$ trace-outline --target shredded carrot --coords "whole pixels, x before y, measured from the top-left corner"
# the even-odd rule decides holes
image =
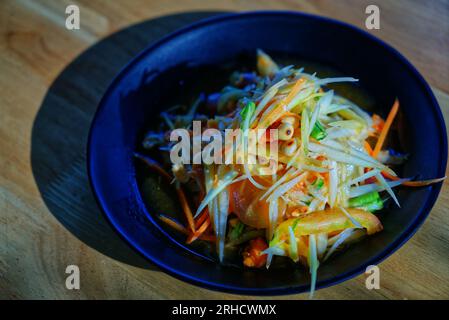
[[[366,140],[364,143],[365,150],[369,153],[367,154],[372,155],[373,151],[372,147],[370,145]]]
[[[378,139],[372,154],[373,157],[376,158],[382,147],[384,143],[389,130],[398,111],[399,107],[399,101],[400,100],[396,99],[388,115],[384,125]]]
[[[162,176],[169,181],[173,180],[169,173],[162,168],[157,162],[150,158],[146,156],[142,155],[138,153],[134,153],[134,156],[139,159],[143,161],[148,167],[154,170]]]
[[[278,119],[278,118],[284,113],[280,111],[287,111],[283,108],[288,105],[299,92],[305,82],[305,78],[301,78],[297,80],[297,81],[290,92],[287,97],[280,102],[273,110],[262,119],[261,120],[259,125],[257,126],[260,128],[265,128]]]
[[[191,234],[188,238],[186,242],[188,244],[192,243],[194,241],[204,233],[210,225],[211,221],[207,218],[197,231]]]
[[[402,185],[412,187],[418,187],[430,185],[435,183],[443,181],[446,177],[445,175],[445,177],[433,179],[417,181],[406,181],[402,183]],[[395,181],[400,180],[400,178],[396,176],[394,176],[388,173],[388,172],[383,171],[381,172],[384,177]]]
[[[208,234],[202,234],[199,238],[200,240],[212,242],[216,242],[216,237],[214,235]]]
[[[176,188],[179,200],[180,200],[181,206],[182,208],[188,223],[189,227],[192,232],[195,232],[195,225],[193,215],[191,210],[184,193],[181,187],[177,187],[179,188]]]
[[[182,189],[179,185],[176,189],[181,205],[191,231],[195,233],[195,225],[192,212]],[[163,176],[167,181],[171,181],[172,177],[155,161],[148,157],[137,153],[135,153],[134,156],[140,159],[148,165],[148,167],[154,170]]]
[[[301,79],[298,79],[294,86],[288,95],[282,103],[282,104],[287,105],[289,104],[298,93],[302,87],[305,81],[305,79],[303,78],[299,78]]]
[[[201,225],[209,216],[208,208],[206,206],[205,210],[203,210],[199,217],[196,219],[195,223],[195,227],[198,228],[201,226]]]
[[[166,224],[171,227],[175,230],[185,234],[189,233],[188,232],[188,230],[183,226],[177,222],[165,216],[161,215],[159,216],[158,216],[160,220],[164,222]]]
[[[400,179],[399,177],[391,175],[390,173],[383,171],[381,173],[384,177],[389,179],[392,180],[396,181]]]
[[[184,226],[174,220],[171,219],[165,216],[162,215],[158,217],[160,220],[169,226],[173,229],[184,234],[189,235],[191,234]],[[202,234],[198,237],[202,240],[206,241],[215,242],[216,238],[212,235],[206,234]]]
[[[373,124],[372,126],[376,133],[380,133],[381,132],[385,122],[379,115],[375,114],[373,114],[372,117]]]
[[[299,114],[289,111],[288,111],[283,115],[286,117],[293,117],[297,119],[298,120],[300,120],[301,116]]]

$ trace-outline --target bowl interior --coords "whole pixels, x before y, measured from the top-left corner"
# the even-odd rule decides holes
[[[92,184],[99,203],[112,223],[127,240],[144,255],[169,272],[183,279],[214,288],[242,293],[263,294],[290,293],[308,290],[310,277],[302,268],[259,270],[245,270],[233,267],[224,267],[186,247],[159,225],[151,211],[157,211],[158,205],[144,204],[136,175],[136,164],[132,156],[149,126],[159,120],[159,112],[176,103],[189,101],[201,91],[212,92],[225,84],[230,68],[254,65],[255,50],[259,47],[282,61],[311,62],[308,71],[313,72],[314,63],[330,68],[318,70],[318,76],[325,76],[327,71],[360,79],[361,95],[347,96],[342,86],[337,91],[368,109],[385,116],[397,96],[401,103],[401,126],[397,140],[401,149],[411,155],[399,173],[405,177],[433,178],[444,175],[447,155],[447,143],[443,120],[435,100],[426,83],[411,65],[394,50],[365,33],[354,28],[328,19],[306,15],[277,12],[241,14],[212,19],[195,25],[168,37],[145,51],[123,70],[104,96],[92,126],[89,147],[89,171]],[[398,248],[424,220],[436,199],[440,185],[417,189],[400,189],[397,194],[402,207],[389,206],[380,214],[385,231],[365,239],[319,267],[317,287],[322,287],[338,282],[363,271],[368,265],[377,263]]]

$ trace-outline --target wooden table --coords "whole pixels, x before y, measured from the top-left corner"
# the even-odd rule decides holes
[[[144,260],[125,245],[104,220],[92,196],[86,176],[85,149],[88,129],[98,102],[113,75],[135,54],[159,37],[186,24],[221,11],[235,11],[265,9],[299,10],[344,20],[361,28],[365,27],[365,7],[373,1],[292,1],[250,1],[110,1],[2,0],[0,4],[0,273],[0,298],[12,299],[25,298],[109,298],[184,298],[202,299],[255,298],[221,293],[200,288],[172,278]],[[365,287],[365,275],[315,293],[317,299],[410,299],[449,298],[449,188],[447,180],[438,201],[424,225],[406,245],[380,265],[381,273],[381,289],[369,291]],[[370,31],[401,51],[419,70],[432,86],[449,124],[449,1],[390,1],[377,1],[381,11],[381,29]],[[74,2],[81,10],[81,30],[70,31],[65,28],[65,7]],[[81,272],[81,290],[68,291],[65,286],[66,265],[77,264]],[[307,295],[293,295],[280,298],[301,299]]]

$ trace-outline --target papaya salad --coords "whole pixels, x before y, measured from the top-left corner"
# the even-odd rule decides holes
[[[376,114],[370,114],[329,88],[330,84],[341,82],[358,82],[354,77],[321,78],[293,66],[281,67],[262,50],[258,50],[255,72],[233,72],[227,86],[217,93],[203,94],[190,106],[175,106],[162,113],[160,128],[148,132],[142,141],[143,151],[134,154],[146,167],[161,176],[175,187],[183,215],[181,220],[162,213],[158,216],[161,222],[185,236],[187,245],[199,240],[211,243],[216,249],[217,259],[222,263],[227,247],[237,248],[243,268],[269,268],[274,259],[290,259],[306,268],[311,274],[311,294],[315,289],[318,266],[349,244],[381,231],[383,227],[376,212],[382,209],[387,200],[401,206],[393,188],[398,186],[419,187],[439,182],[445,178],[417,181],[399,177],[392,168],[406,160],[407,155],[387,148],[386,139],[399,109],[399,100],[395,101],[385,120]],[[175,143],[170,138],[170,131],[181,127],[192,133],[192,121],[201,121],[203,131],[214,128],[225,138],[229,129],[241,129],[241,135],[234,140],[232,148],[244,161],[240,163],[174,163],[154,160],[150,152],[169,153]],[[277,142],[277,150],[255,155],[248,152],[248,130],[257,130],[256,145]],[[268,174],[263,170],[268,164],[274,169]],[[261,161],[251,162],[247,160],[251,156]],[[273,129],[277,130],[275,136],[268,133]],[[219,152],[226,153],[226,146]]]

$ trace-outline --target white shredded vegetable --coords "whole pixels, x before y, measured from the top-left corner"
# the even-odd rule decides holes
[[[380,171],[376,169],[373,169],[360,176],[349,181],[347,184],[349,186],[362,182],[367,179],[375,176],[380,173]]]
[[[269,229],[269,234],[268,238],[271,239],[274,233],[274,230],[277,224],[278,216],[278,197],[277,197],[269,201],[269,218],[270,222]]]
[[[238,172],[234,171],[230,171],[222,178],[218,184],[218,185],[211,189],[210,190],[202,201],[197,210],[194,216],[195,219],[204,209],[209,203],[212,200],[222,191],[230,184],[232,183],[234,178],[238,175]]]
[[[311,275],[311,283],[310,294],[310,298],[312,298],[315,290],[317,277],[317,272],[319,265],[319,264],[317,253],[316,236],[313,234],[309,236],[309,256],[308,258],[309,268]]]
[[[305,108],[302,113],[301,122],[301,148],[300,150],[305,154],[307,154],[308,150],[309,140],[310,131],[309,124],[309,115],[308,110],[309,109]]]
[[[334,207],[337,196],[338,188],[338,182],[337,163],[334,161],[330,161],[329,182],[329,201],[330,207]]]
[[[252,124],[260,113],[265,107],[273,98],[276,94],[278,92],[279,88],[288,83],[287,82],[284,78],[278,82],[269,88],[267,92],[265,94],[262,99],[257,106],[253,115],[250,122]]]
[[[397,205],[399,208],[400,206],[399,202],[395,194],[392,189],[388,184],[386,180],[384,178],[379,172],[378,174],[377,172],[376,177],[379,182],[385,189],[390,195],[393,199]]]
[[[288,179],[291,177],[296,175],[300,173],[301,169],[296,170],[293,168],[291,168],[279,179],[262,195],[260,199],[262,200],[264,199],[274,190]]]
[[[341,244],[343,244],[346,239],[347,239],[354,233],[355,229],[351,228],[343,231],[337,236],[336,240],[331,247],[332,248],[329,248],[325,256],[324,255],[323,261],[326,261],[335,251]]]
[[[346,209],[340,206],[339,208],[350,220],[353,225],[357,228],[361,229],[363,228],[361,224],[353,217],[352,216]]]
[[[268,198],[269,201],[280,197],[294,186],[305,178],[307,174],[307,172],[304,172],[298,176],[278,187]]]
[[[225,188],[218,196],[218,223],[216,229],[216,234],[218,242],[217,241],[218,250],[218,254],[220,262],[222,262],[224,257],[224,251],[226,232],[227,221],[229,206],[229,193]]]
[[[291,226],[288,227],[289,233],[289,242],[290,256],[293,261],[297,262],[299,258],[298,253],[297,241],[293,230]]]
[[[352,198],[366,194],[371,192],[376,191],[380,192],[385,190],[385,186],[374,183],[370,184],[354,187],[350,189],[349,197]],[[404,181],[408,181],[411,179],[399,179],[401,180],[387,182],[387,185],[391,188],[401,185]]]
[[[328,244],[328,237],[327,233],[321,233],[316,235],[317,248],[317,252],[318,258],[322,257],[324,254],[327,248]]]

